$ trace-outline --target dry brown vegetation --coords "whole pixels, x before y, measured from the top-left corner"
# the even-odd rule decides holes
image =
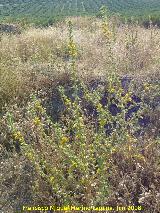
[[[1,103],[8,101],[16,95],[22,95],[29,92],[36,87],[41,87],[42,80],[44,82],[48,79],[53,79],[59,74],[67,72],[68,68],[68,54],[67,50],[68,38],[67,21],[46,29],[29,29],[19,35],[2,35],[0,43],[0,66],[0,85],[1,93],[0,97]],[[116,65],[116,72],[120,74],[130,74],[142,79],[146,80],[148,76],[157,76],[159,74],[160,50],[160,31],[157,29],[145,29],[138,26],[120,26],[117,30],[117,39],[113,47],[114,61]],[[102,34],[101,23],[99,20],[91,20],[87,18],[72,18],[74,28],[74,38],[79,50],[78,63],[78,73],[86,77],[92,75],[103,75],[110,69],[109,67],[111,63],[109,54],[106,48],[105,40]],[[131,35],[135,41],[135,45],[129,47],[129,42]]]

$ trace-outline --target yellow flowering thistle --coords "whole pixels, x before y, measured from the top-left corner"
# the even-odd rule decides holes
[[[39,117],[35,117],[33,121],[33,123],[37,126],[39,126],[41,123],[41,119],[40,121]]]

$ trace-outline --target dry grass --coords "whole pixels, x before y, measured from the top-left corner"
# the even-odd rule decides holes
[[[1,94],[0,96],[1,102],[8,101],[16,95],[21,95],[27,93],[36,87],[41,87],[41,83],[40,79],[54,78],[55,75],[67,72],[68,68],[68,57],[67,46],[68,38],[67,19],[65,23],[60,23],[55,26],[45,29],[29,29],[21,34],[19,35],[2,35],[0,43],[0,88]],[[117,38],[112,47],[115,65],[118,74],[124,74],[128,73],[143,79],[150,75],[155,75],[159,74],[160,60],[160,31],[157,29],[149,29],[149,30],[135,26],[131,27],[123,26],[117,27]],[[96,75],[104,75],[107,71],[106,64],[108,68],[109,58],[101,28],[101,24],[100,20],[94,20],[87,18],[71,18],[74,26],[74,38],[79,50],[78,65],[79,73],[86,77],[93,74]],[[127,50],[126,46],[129,40],[129,36],[137,34],[136,43]]]

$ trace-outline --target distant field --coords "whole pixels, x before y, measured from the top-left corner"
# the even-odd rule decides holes
[[[39,19],[45,19],[53,17],[61,16],[78,15],[89,14],[93,14],[97,13],[99,9],[102,5],[106,5],[110,11],[127,15],[133,16],[137,15],[156,14],[160,11],[160,0],[0,0],[0,19],[9,18],[20,18],[25,17],[32,20]]]

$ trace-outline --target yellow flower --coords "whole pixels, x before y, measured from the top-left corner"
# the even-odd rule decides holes
[[[120,87],[117,92],[120,96],[121,95],[123,91],[124,90]]]
[[[35,117],[33,121],[36,126],[40,125],[41,123],[40,119],[37,117]]]
[[[19,130],[18,132],[14,133],[14,138],[16,139],[20,139],[18,138],[22,135],[21,134]]]
[[[40,111],[38,112],[43,112],[44,110],[39,101],[36,101],[34,106],[36,110]]]
[[[141,160],[145,162],[146,161],[144,156],[140,154],[135,155],[133,156],[135,157],[139,160]]]
[[[115,91],[114,87],[113,89],[112,87],[110,90],[111,93],[114,93]]]
[[[131,98],[129,93],[128,93],[122,98],[124,102],[131,102],[132,100],[132,98]]]
[[[128,147],[129,152],[130,152],[132,148],[130,144]]]
[[[72,41],[70,41],[68,46],[69,50],[70,57],[71,56],[76,57],[77,55],[77,49],[75,43]]]
[[[50,178],[50,182],[53,183],[55,178],[52,176]]]
[[[108,22],[104,22],[102,25],[102,28],[103,32],[107,39],[113,38],[112,37],[112,32],[110,31]]]
[[[99,122],[101,127],[102,127],[106,124],[106,120],[104,118],[103,120],[99,120],[101,121]]]
[[[15,140],[17,140],[22,143],[24,140],[24,139],[20,131],[18,131],[13,134]]]
[[[34,160],[34,153],[30,151],[26,153],[27,158],[32,161]]]
[[[144,89],[145,91],[149,91],[150,89],[150,84],[148,83],[144,83]]]
[[[116,152],[116,148],[112,148],[111,151],[111,153],[115,153]]]
[[[100,110],[102,109],[102,104],[98,103],[97,105],[97,109]]]
[[[69,140],[65,135],[63,138],[62,136],[61,143],[62,144],[64,144],[68,142]]]
[[[75,168],[78,166],[76,162],[72,161],[72,167]]]
[[[71,101],[70,100],[66,98],[65,100],[65,104],[68,105],[72,104],[71,103]]]

